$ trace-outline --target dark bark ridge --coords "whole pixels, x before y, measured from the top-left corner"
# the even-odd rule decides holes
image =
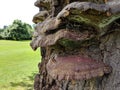
[[[39,65],[39,74],[35,76],[34,89],[37,90],[119,90],[119,85],[120,81],[119,77],[117,80],[117,75],[119,75],[119,70],[116,68],[120,68],[119,66],[120,46],[119,48],[120,41],[119,37],[120,33],[120,16],[119,14],[120,10],[118,9],[120,4],[119,0],[114,1],[112,0],[109,1],[104,4],[99,3],[85,2],[77,2],[69,0],[61,1],[59,4],[57,0],[51,1],[53,0],[38,0],[35,5],[41,8],[44,8],[42,12],[41,13],[45,10],[49,12],[48,16],[46,16],[43,12],[43,14],[36,15],[33,20],[37,23],[34,34],[34,37],[31,43],[31,47],[35,50],[39,47],[41,47],[42,58],[42,62]],[[42,17],[44,17],[44,14],[46,17],[42,19],[45,21],[41,22],[41,16]],[[110,14],[110,16],[108,16],[108,11]],[[111,83],[116,80],[117,82]],[[107,74],[112,73],[109,75]],[[63,5],[60,4],[63,3]],[[55,11],[58,10],[60,11]]]

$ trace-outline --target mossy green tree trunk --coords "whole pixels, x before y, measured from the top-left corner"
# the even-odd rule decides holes
[[[32,48],[35,50],[39,47],[41,47],[41,51],[42,59],[38,66],[39,68],[39,72],[36,76],[34,82],[34,89],[37,90],[120,90],[120,34],[120,17],[119,10],[116,8],[120,8],[120,4],[119,6],[120,1],[118,0],[112,7],[109,3],[113,1],[113,0],[107,1],[109,2],[102,0],[42,0],[37,0],[35,3],[36,6],[40,8],[40,12],[34,16],[33,21],[37,24],[35,29],[34,37],[31,43]],[[81,71],[77,71],[78,75],[77,75],[72,76],[71,75],[73,67],[72,66],[71,59],[67,58],[66,62],[62,61],[60,63],[63,62],[63,64],[59,67],[59,61],[57,61],[56,57],[63,57],[61,56],[68,57],[75,57],[75,58],[79,56],[85,57],[93,59],[97,61],[96,64],[99,64],[97,65],[93,64],[94,62],[91,63],[88,59],[88,61],[87,65],[82,59],[81,61],[84,65],[80,64],[81,66],[80,65],[75,63],[78,68],[78,70],[82,70]],[[86,69],[87,70],[88,69],[87,73],[83,75],[82,75]],[[75,1],[80,1],[76,3],[78,4],[70,4],[73,2],[77,2]],[[63,8],[69,4],[67,8]],[[68,71],[70,71],[71,72],[67,75]],[[90,65],[92,65],[96,68],[91,68],[93,67]],[[88,3],[80,3],[83,2],[83,1]],[[83,68],[85,70],[83,70],[79,68]],[[73,73],[77,73],[74,71],[73,69]],[[65,63],[68,61],[69,64]],[[68,31],[64,33],[63,34],[64,31]],[[69,69],[69,68],[66,67],[70,67],[70,70]],[[104,62],[105,66],[103,64]],[[78,76],[77,80],[76,78]],[[82,7],[79,6],[81,5]],[[77,36],[76,34],[77,31]],[[88,65],[89,62],[90,64]],[[58,70],[60,69],[61,71]]]

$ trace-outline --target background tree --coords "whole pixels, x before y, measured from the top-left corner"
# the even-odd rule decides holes
[[[4,39],[15,40],[27,40],[31,39],[32,35],[33,28],[32,30],[32,28],[29,24],[25,23],[24,23],[20,20],[14,20],[11,26],[10,24],[8,27],[4,28],[3,32],[1,34]]]
[[[0,28],[0,39],[2,39],[2,32],[5,30]]]

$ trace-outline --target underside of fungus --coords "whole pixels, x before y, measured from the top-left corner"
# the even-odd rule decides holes
[[[33,39],[30,45],[35,50],[39,47],[50,48],[50,51],[48,57],[46,53],[46,55],[48,62],[46,68],[49,76],[50,75],[53,79],[64,80],[84,80],[102,76],[111,72],[111,67],[102,62],[102,59],[98,60],[93,58],[91,54],[97,54],[92,52],[94,52],[94,50],[89,51],[90,46],[95,46],[100,51],[99,47],[100,43],[100,38],[106,34],[112,32],[118,28],[120,28],[119,24],[116,24],[118,19],[120,19],[120,13],[119,15],[120,9],[120,0],[111,0],[107,2],[101,4],[90,2],[79,2],[81,1],[76,2],[72,2],[68,0],[67,4],[58,14],[53,16],[53,15],[49,16],[50,11],[48,10],[52,7],[49,5],[51,2],[51,0],[40,0],[35,3],[36,6],[40,7],[41,11],[41,12],[34,16],[33,20],[36,24],[37,23],[33,37]],[[116,27],[111,29],[112,24],[115,24]],[[85,49],[86,51],[82,50]],[[57,8],[57,3],[56,6]]]

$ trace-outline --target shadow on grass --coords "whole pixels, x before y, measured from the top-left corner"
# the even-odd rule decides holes
[[[10,85],[13,87],[19,87],[17,86],[24,88],[26,89],[24,90],[33,90],[33,86],[34,78],[36,74],[37,73],[31,73],[33,74],[27,77],[22,79],[22,81],[18,82],[10,82]]]

